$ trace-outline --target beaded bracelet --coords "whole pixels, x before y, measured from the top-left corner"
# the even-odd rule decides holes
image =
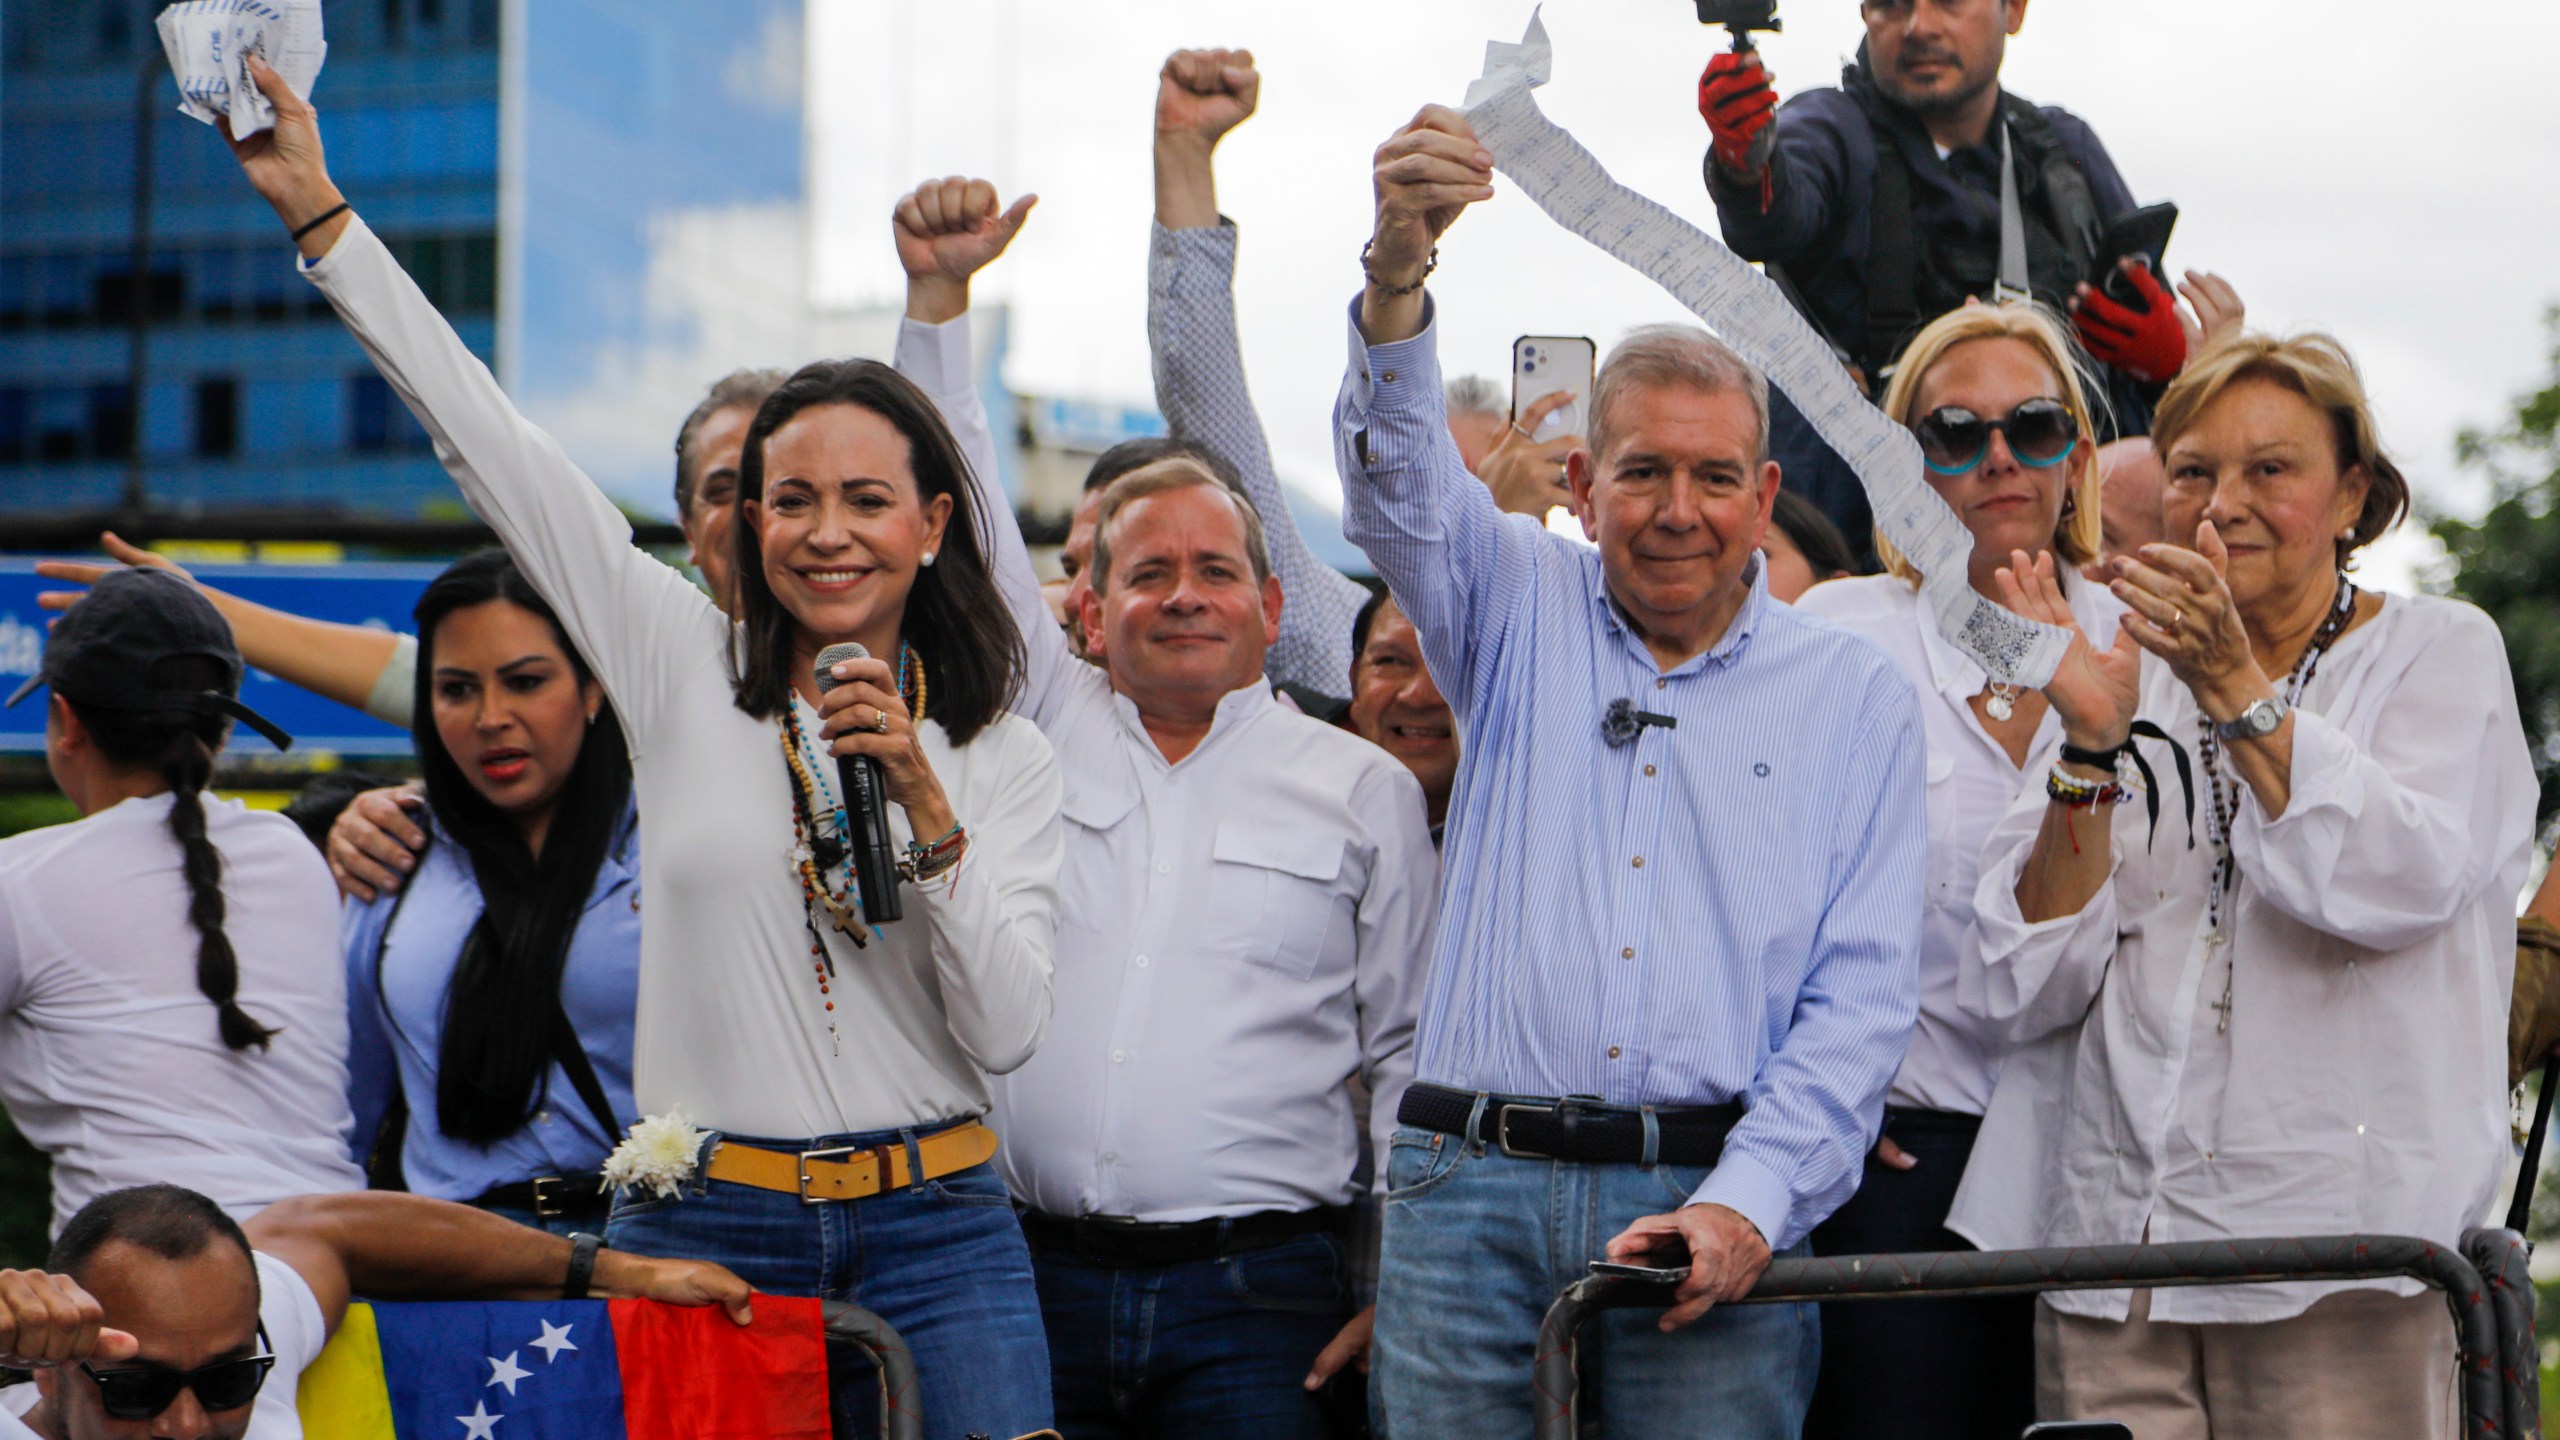
[[[1364,243],[1360,258],[1361,267],[1368,282],[1382,298],[1399,298],[1421,290],[1430,274],[1436,269],[1437,259],[1436,244],[1428,255],[1421,276],[1409,284],[1398,286],[1389,284],[1379,279],[1369,265],[1374,244],[1373,239]]]
[[[2094,781],[2070,774],[2058,761],[2049,772],[2046,781],[2046,790],[2049,800],[2070,808],[2081,808],[2121,802],[2131,793],[2123,784],[2112,778],[2102,781]]]

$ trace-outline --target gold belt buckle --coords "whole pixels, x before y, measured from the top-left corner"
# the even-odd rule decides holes
[[[874,1193],[885,1193],[890,1187],[889,1145],[869,1147],[846,1146],[808,1150],[798,1153],[797,1164],[798,1194],[805,1205],[833,1204],[836,1197],[814,1196],[809,1192],[813,1177],[810,1172],[811,1163],[840,1163],[858,1155],[869,1154],[874,1158],[879,1189]]]

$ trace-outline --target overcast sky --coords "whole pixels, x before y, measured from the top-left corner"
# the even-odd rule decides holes
[[[1491,38],[1517,39],[1530,8],[1513,0],[1120,0],[1081,7],[1005,0],[810,0],[808,39],[815,286],[828,301],[884,299],[895,289],[884,220],[893,196],[925,174],[970,172],[1043,197],[1029,228],[979,292],[1013,304],[1010,383],[1031,393],[1149,402],[1143,315],[1151,111],[1157,65],[1173,47],[1249,46],[1266,76],[1260,113],[1221,147],[1220,207],[1243,227],[1239,296],[1248,372],[1285,479],[1338,508],[1327,420],[1346,354],[1342,319],[1370,224],[1369,153],[1423,102],[1457,102]],[[2560,7],[2543,0],[2478,0],[2451,8],[2359,0],[2037,0],[2003,72],[2010,89],[2091,121],[2139,199],[2182,206],[2170,266],[2215,268],[2236,282],[2259,325],[2332,328],[2365,365],[2390,443],[2426,499],[2459,510],[2480,504],[2480,484],[2452,470],[2452,435],[2463,424],[2492,422],[2542,371],[2541,311],[2560,297]],[[1715,234],[1698,168],[1706,133],[1693,107],[1696,73],[1724,34],[1699,28],[1690,0],[1557,0],[1544,11],[1557,59],[1540,104],[1626,182]],[[1450,234],[1437,277],[1443,367],[1501,377],[1516,334],[1585,334],[1606,347],[1631,326],[1683,315],[1661,290],[1569,235],[1500,181]],[[1832,82],[1862,33],[1854,0],[1788,0],[1785,33],[1763,41],[1782,94]],[[2368,567],[2385,583],[2404,580],[2415,547],[2401,546]]]

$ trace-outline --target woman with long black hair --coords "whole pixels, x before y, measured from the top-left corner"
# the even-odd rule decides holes
[[[617,1248],[720,1261],[767,1291],[854,1300],[889,1319],[914,1353],[934,1435],[1016,1435],[1046,1426],[1050,1412],[1047,1354],[1025,1242],[991,1157],[986,1076],[1025,1061],[1046,1027],[1061,841],[1057,763],[1036,728],[1005,711],[1024,667],[1022,639],[993,583],[965,464],[931,397],[886,365],[855,360],[807,365],[761,405],[745,439],[734,533],[735,626],[685,577],[632,547],[624,517],[547,436],[523,418],[328,179],[313,109],[254,59],[251,72],[277,108],[274,129],[233,146],[250,180],[293,234],[315,282],[430,434],[473,509],[492,524],[610,696],[628,739],[649,839],[642,858],[643,936],[634,1054],[638,1133],[607,1162],[621,1187],[606,1239]],[[867,913],[849,875],[839,758],[876,761],[891,839],[902,846],[901,920]],[[964,308],[967,276],[1004,249],[1028,204],[997,215],[990,196],[968,231],[927,242],[937,261],[909,293],[923,342]],[[862,1433],[878,1414],[845,1391],[838,1402],[846,1433]],[[818,677],[814,657],[844,640],[870,652]]]
[[[165,572],[136,570],[108,575],[51,630],[41,667],[9,703],[48,685],[47,766],[83,818],[0,840],[0,1094],[21,1131],[51,1157],[56,1228],[99,1193],[178,1177],[240,1218],[289,1195],[356,1189],[362,1180],[345,1155],[347,1036],[340,970],[334,951],[336,897],[324,864],[291,821],[204,794],[234,717],[286,742],[236,699],[243,670],[226,623],[188,582]]]
[[[427,850],[401,890],[347,910],[345,932],[356,1153],[380,1182],[395,1165],[408,1190],[489,1208],[558,1233],[602,1230],[609,1204],[600,1179],[604,1159],[635,1117],[629,1073],[641,930],[630,761],[620,726],[593,675],[543,600],[502,549],[466,556],[429,584],[414,609],[419,641],[412,734],[425,780]]]

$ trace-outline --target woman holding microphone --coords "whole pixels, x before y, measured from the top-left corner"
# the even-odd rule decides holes
[[[1007,1072],[1029,1056],[1047,1022],[1060,841],[1056,763],[1036,729],[1006,713],[1024,649],[990,577],[962,460],[928,395],[875,361],[820,362],[803,368],[761,406],[745,440],[735,528],[735,627],[691,581],[631,546],[627,523],[549,437],[523,419],[328,179],[313,109],[254,59],[252,73],[276,109],[275,129],[233,145],[246,174],[295,237],[306,270],[427,430],[472,507],[493,525],[593,669],[625,728],[649,835],[641,860],[643,935],[634,1048],[635,1101],[645,1118],[606,1167],[622,1184],[608,1234],[616,1248],[724,1262],[766,1291],[853,1300],[887,1317],[914,1351],[934,1435],[1017,1435],[1049,1423],[1047,1357],[1026,1248],[1003,1187],[985,1163],[995,1148],[982,1072]],[[967,277],[1007,245],[1028,205],[1001,214],[983,185],[968,189],[969,229],[912,241],[910,313],[938,321],[965,303]],[[839,757],[876,762],[900,862],[903,920],[867,916],[849,870]],[[869,654],[812,674],[820,650],[847,640]],[[861,1431],[878,1409],[840,1392],[839,1420]]]

